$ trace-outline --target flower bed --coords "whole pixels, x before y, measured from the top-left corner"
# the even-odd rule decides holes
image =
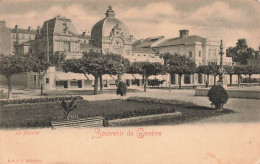
[[[168,113],[158,114],[143,116],[127,118],[120,119],[108,120],[108,125],[113,126],[121,125],[125,125],[135,123],[137,123],[151,121],[159,120],[163,119],[167,119],[175,117],[179,117],[182,116],[182,113],[178,112],[173,112],[175,113]]]
[[[107,120],[118,119],[134,117],[138,116],[142,116],[158,114],[167,113],[174,113],[175,111],[173,107],[167,107],[163,106],[165,107],[153,108],[145,108],[145,107],[132,111],[127,111],[122,113],[116,114],[103,115],[105,116],[103,117]]]
[[[174,99],[163,99],[159,98],[143,97],[130,97],[126,100],[128,101],[139,102],[146,103],[163,104],[168,105],[185,106],[192,106],[196,105],[195,103],[191,102],[185,101]]]
[[[43,98],[38,98],[22,99],[6,100],[0,100],[0,104],[2,105],[19,104],[37,103],[48,102],[52,102],[65,100],[66,101],[74,99],[77,100],[83,100],[83,97],[79,96],[73,96],[69,97],[61,97],[47,98],[49,97]]]

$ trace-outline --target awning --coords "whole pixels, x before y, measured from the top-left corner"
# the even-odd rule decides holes
[[[163,80],[166,79],[162,76],[164,75],[155,75],[157,76],[152,75],[151,77],[150,75],[148,79],[154,79]]]
[[[86,75],[86,77],[84,74],[76,73],[57,73],[55,79],[57,80],[55,81],[70,80],[74,80],[72,79],[81,80],[94,80],[94,76],[90,75]]]
[[[122,77],[122,79],[126,79],[131,80],[136,78],[131,74],[123,74]]]
[[[142,75],[138,74],[132,74],[135,78],[136,79],[143,79]]]
[[[115,80],[112,76],[108,74],[104,74],[102,77],[103,80]]]

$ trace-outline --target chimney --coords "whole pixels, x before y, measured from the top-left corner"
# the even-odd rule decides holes
[[[188,36],[189,30],[182,30],[178,31],[180,32],[180,38],[184,38]]]
[[[28,30],[29,31],[31,31],[31,27],[29,25]]]

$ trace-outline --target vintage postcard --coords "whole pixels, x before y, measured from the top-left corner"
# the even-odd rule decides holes
[[[260,33],[260,0],[254,0],[143,0],[0,0],[0,164],[55,163],[135,164],[155,164],[159,163],[180,164],[260,164]]]

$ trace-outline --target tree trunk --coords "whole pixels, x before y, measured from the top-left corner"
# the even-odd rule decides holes
[[[214,85],[216,85],[216,76],[218,75],[214,75]]]
[[[12,87],[11,80],[11,76],[7,76],[6,79],[7,77],[8,89],[8,99],[12,99]]]
[[[232,86],[232,74],[230,74],[230,86]]]
[[[95,76],[94,85],[94,95],[97,95],[98,87],[98,76]]]
[[[118,83],[122,81],[122,75],[120,74],[118,74]]]
[[[40,85],[41,93],[41,97],[43,94],[43,79],[41,77],[40,81]]]
[[[206,87],[207,89],[209,86],[209,74],[207,74]]]
[[[171,80],[169,83],[169,92],[171,92]]]
[[[240,74],[238,74],[238,86],[240,86]]]
[[[103,83],[102,74],[100,77],[100,92],[103,93]]]
[[[178,75],[179,79],[178,81],[179,85],[179,88],[177,89],[181,89],[181,82],[182,74],[180,74]]]
[[[148,76],[145,76],[144,79],[144,92],[148,91],[147,90]]]

